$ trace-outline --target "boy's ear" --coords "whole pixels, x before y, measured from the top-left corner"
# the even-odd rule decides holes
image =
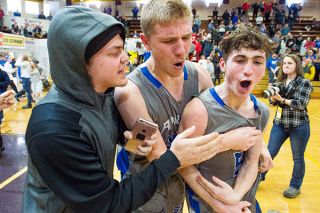
[[[149,51],[151,50],[150,46],[149,42],[150,44],[149,38],[143,33],[141,33],[140,36],[142,42],[145,48]]]
[[[221,71],[224,72],[226,71],[226,63],[224,59],[222,58],[224,57],[221,57],[219,63]]]

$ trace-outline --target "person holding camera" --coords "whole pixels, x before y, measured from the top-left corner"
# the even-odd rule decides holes
[[[310,127],[309,118],[307,110],[307,106],[309,102],[311,93],[313,89],[310,81],[304,78],[304,73],[302,67],[300,58],[296,55],[286,55],[282,60],[277,81],[283,83],[284,87],[281,87],[279,92],[270,97],[270,103],[277,106],[275,117],[273,121],[273,126],[270,135],[268,146],[268,148],[272,158],[276,157],[283,143],[284,143],[288,137],[290,140],[294,163],[293,171],[289,186],[283,193],[283,196],[290,198],[294,198],[299,194],[305,173],[305,167],[304,154],[310,135]]]

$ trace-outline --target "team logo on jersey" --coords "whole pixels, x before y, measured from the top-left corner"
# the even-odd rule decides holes
[[[171,116],[170,119],[168,119],[165,123],[164,121],[163,127],[161,131],[161,135],[162,134],[166,131],[170,132],[172,130],[177,130],[180,122],[180,115],[174,115],[176,116]]]
[[[170,148],[172,143],[175,138],[177,134],[178,129],[180,122],[180,115],[174,115],[176,116],[171,116],[165,123],[164,121],[163,127],[161,130],[161,134],[165,140],[167,148]]]

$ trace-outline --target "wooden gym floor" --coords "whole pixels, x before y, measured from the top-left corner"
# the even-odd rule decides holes
[[[274,210],[283,213],[313,213],[320,212],[320,146],[319,142],[320,134],[320,99],[312,99],[309,104],[308,108],[311,122],[311,136],[305,153],[306,169],[306,173],[303,185],[302,186],[301,193],[296,199],[288,199],[283,197],[282,193],[288,186],[292,171],[293,163],[289,140],[285,143],[275,160],[275,167],[269,172],[265,181],[260,184],[257,197],[263,211]],[[6,146],[6,151],[0,155],[0,213],[16,213],[21,212],[21,206],[22,190],[26,172],[27,170],[26,166],[27,156],[24,139],[24,135],[26,127],[31,111],[30,109],[22,110],[21,107],[25,104],[25,100],[21,101],[11,108],[4,110],[5,120],[1,129],[5,146]],[[264,138],[267,143],[272,124],[275,108],[270,106],[271,115],[271,119],[268,125]],[[185,207],[184,212],[188,212]]]

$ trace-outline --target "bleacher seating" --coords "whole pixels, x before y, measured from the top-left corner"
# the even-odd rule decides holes
[[[312,31],[307,31],[305,28],[306,25],[311,25],[313,17],[311,16],[301,16],[300,18],[300,22],[295,24],[291,32],[294,36],[298,36],[300,32],[302,33],[303,37],[311,37],[311,39],[314,39],[319,36],[320,38],[320,31],[310,30]],[[256,86],[253,91],[253,94],[257,96],[257,97],[261,97],[262,93],[268,86],[268,75],[266,71],[266,75],[263,78]],[[137,31],[137,33],[141,33],[142,31],[141,32],[140,19],[136,20],[128,19],[129,27],[129,34],[131,37],[134,33],[134,31]],[[320,98],[320,82],[316,81],[312,81],[312,86],[313,84],[314,90],[312,94],[311,93],[311,98]],[[209,19],[207,20],[202,20],[201,23],[201,27],[199,28],[207,30],[208,22],[209,24]],[[251,17],[248,21],[254,22]]]

